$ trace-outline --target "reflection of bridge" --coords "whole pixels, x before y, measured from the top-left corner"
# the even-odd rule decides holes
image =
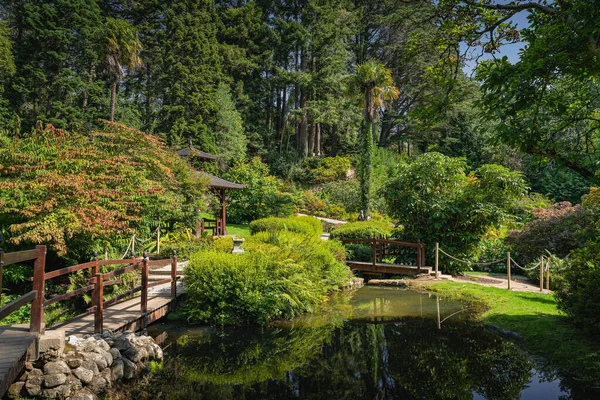
[[[345,239],[341,238],[342,243],[354,243],[371,247],[371,261],[361,261],[347,260],[347,264],[352,270],[368,274],[416,275],[421,274],[431,274],[432,267],[425,267],[425,246],[421,243],[402,242],[402,241],[372,238],[373,239]],[[407,256],[415,260],[414,264],[408,265],[385,263],[384,259],[397,256]],[[407,254],[407,249],[414,249],[414,254]]]
[[[26,362],[37,358],[40,345],[45,339],[44,308],[54,303],[69,299],[92,291],[92,306],[81,315],[52,327],[49,331],[60,333],[57,340],[63,340],[64,336],[100,333],[107,329],[114,331],[133,331],[143,328],[164,316],[182,293],[182,283],[177,281],[181,278],[183,264],[178,262],[176,257],[163,260],[150,260],[145,254],[143,258],[133,258],[121,260],[99,260],[95,258],[89,262],[49,272],[45,270],[46,246],[37,246],[36,249],[11,253],[5,253],[0,250],[0,290],[3,267],[13,264],[34,260],[33,290],[10,303],[0,309],[0,321],[24,305],[31,303],[31,316],[30,325],[10,325],[0,326],[0,377],[0,397],[2,397],[10,385],[14,381]],[[84,286],[70,292],[45,299],[45,281],[84,270],[87,277]],[[122,283],[126,279],[137,284],[117,296],[105,300],[104,288]],[[101,268],[106,266],[121,267],[111,271],[101,272]]]

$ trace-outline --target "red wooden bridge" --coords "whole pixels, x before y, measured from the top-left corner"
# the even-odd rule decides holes
[[[89,262],[53,271],[46,272],[46,246],[38,246],[33,250],[5,253],[0,250],[0,290],[2,286],[3,268],[13,264],[34,260],[33,290],[1,308],[0,309],[0,322],[22,306],[31,303],[31,317],[29,325],[0,325],[0,397],[1,398],[22,369],[25,362],[36,358],[38,338],[47,330],[44,323],[44,307],[57,302],[64,301],[88,292],[92,292],[92,305],[83,314],[47,329],[64,331],[65,336],[100,333],[107,329],[114,331],[136,331],[164,316],[182,293],[182,283],[178,282],[182,275],[182,263],[178,263],[177,257],[161,260],[150,260],[145,254],[143,258],[133,258],[121,260],[99,260],[95,257]],[[46,298],[45,293],[46,281],[77,272],[86,270],[88,278],[85,286],[64,294]],[[112,298],[105,299],[104,288],[122,283],[120,278],[125,274],[131,275],[136,273],[140,275],[140,284]],[[107,272],[108,266],[120,267]]]

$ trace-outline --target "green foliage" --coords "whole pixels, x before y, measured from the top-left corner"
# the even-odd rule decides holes
[[[497,226],[508,217],[507,213],[513,201],[525,194],[525,184],[520,173],[511,171],[498,165],[484,165],[467,175],[465,160],[449,158],[438,153],[426,153],[411,163],[399,168],[396,175],[389,181],[383,194],[387,201],[391,216],[397,218],[404,228],[399,239],[424,242],[428,250],[433,249],[436,241],[446,250],[454,254],[470,257],[470,253],[489,228]]]
[[[580,205],[573,206],[567,202],[562,202],[543,209],[536,210],[533,220],[526,223],[521,231],[511,231],[506,239],[506,243],[512,248],[516,257],[523,263],[528,263],[535,261],[548,252],[562,258],[568,255],[572,250],[584,247],[587,241],[596,237],[597,231],[591,211],[584,208]]]
[[[241,190],[233,190],[228,192],[230,199],[230,204],[228,208],[228,218],[231,222],[238,223],[246,223],[261,218],[269,216],[286,217],[292,214],[293,207],[291,194],[282,191],[283,187],[282,183],[275,177],[270,174],[268,166],[258,158],[253,158],[250,162],[244,163],[239,163],[227,172],[226,178],[234,182],[241,183],[246,185],[245,189]]]
[[[374,237],[383,238],[388,238],[392,233],[393,227],[391,224],[381,221],[370,220],[368,221],[360,221],[343,224],[331,230],[331,238],[358,239],[370,239]]]
[[[106,123],[104,130],[85,135],[60,130],[49,126],[22,137],[10,137],[0,134],[0,182],[5,189],[0,194],[0,223],[8,228],[8,241],[13,246],[20,246],[25,243],[36,244],[47,244],[61,255],[80,251],[87,256],[74,258],[88,258],[95,240],[110,240],[113,236],[153,230],[160,221],[187,222],[195,209],[203,207],[204,182],[195,178],[191,169],[168,150],[160,139],[113,123]]]
[[[330,182],[342,179],[344,179],[351,165],[350,159],[347,157],[341,157],[310,158],[305,159],[304,165],[305,164],[312,178],[311,180],[316,183]]]
[[[338,242],[321,241],[318,237],[295,234],[291,232],[277,231],[279,232],[261,232],[249,238],[244,245],[245,253],[240,255],[213,249],[202,251],[192,255],[186,274],[186,285],[188,297],[185,308],[188,319],[229,325],[264,324],[276,318],[290,318],[301,313],[314,311],[318,308],[330,291],[335,290],[347,282],[351,275],[349,269],[344,265],[343,250]]]
[[[214,132],[215,140],[219,147],[218,152],[228,163],[239,162],[245,160],[247,140],[245,136],[242,118],[237,110],[233,101],[230,89],[226,84],[220,83],[215,94],[215,104],[217,108],[215,125],[216,123],[216,128]]]
[[[574,323],[592,335],[597,335],[600,331],[600,302],[598,288],[598,283],[600,280],[600,244],[596,243],[592,243],[587,247],[575,250],[571,254],[568,263],[570,267],[565,269],[563,273],[564,281],[562,288],[555,292],[558,307],[567,314]]]
[[[305,216],[295,217],[282,218],[272,217],[256,220],[250,223],[250,231],[253,235],[259,232],[270,232],[287,231],[309,236],[320,237],[323,230],[321,222],[317,218]]]
[[[325,183],[316,191],[316,195],[323,200],[329,205],[334,205],[345,208],[343,209],[349,213],[358,213],[360,210],[360,188],[359,181],[355,179],[348,180],[342,180]]]

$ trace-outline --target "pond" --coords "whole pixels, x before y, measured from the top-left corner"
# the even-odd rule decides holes
[[[148,331],[165,345],[165,364],[159,372],[127,390],[127,398],[146,399],[410,399],[544,399],[593,398],[592,394],[566,380],[533,359],[517,345],[473,320],[476,310],[462,303],[443,301],[430,294],[394,288],[365,287],[349,294],[337,296],[323,312],[261,328],[235,328],[193,327],[173,322],[154,324]]]

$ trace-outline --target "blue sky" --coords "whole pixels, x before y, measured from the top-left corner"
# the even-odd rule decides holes
[[[515,63],[519,60],[520,54],[520,50],[526,45],[522,42],[511,44],[506,44],[501,47],[500,51],[494,54],[494,57],[490,54],[483,54],[480,60],[492,59],[493,57],[500,58],[506,55],[511,63]],[[522,29],[529,26],[527,19],[528,11],[523,11],[516,14],[511,20],[513,22],[517,24],[518,29]],[[465,64],[463,70],[467,75],[471,75],[476,65],[476,61],[470,61]],[[474,57],[483,51],[479,48],[472,48],[469,50]],[[462,43],[460,48],[464,52],[466,49],[466,44]]]

